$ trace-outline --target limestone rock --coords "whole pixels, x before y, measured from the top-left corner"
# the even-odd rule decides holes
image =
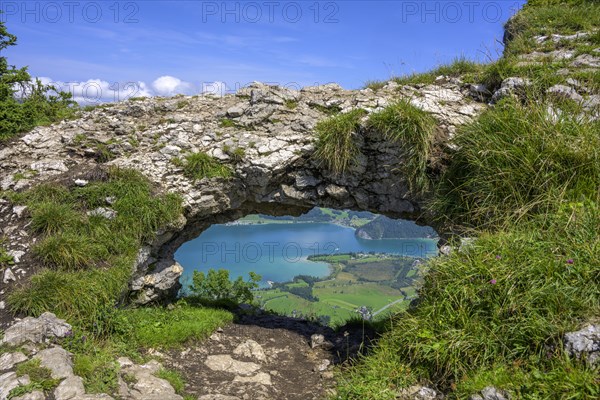
[[[54,395],[56,400],[76,400],[80,399],[85,395],[85,391],[82,378],[72,375],[65,379],[58,385],[54,391]]]
[[[206,358],[205,365],[209,368],[215,371],[229,372],[230,373],[243,376],[248,376],[259,370],[261,368],[258,364],[250,362],[244,362],[233,359],[230,355],[211,355]]]
[[[73,376],[72,361],[69,353],[61,347],[54,347],[42,350],[33,357],[40,360],[40,365],[51,370],[51,374],[53,379],[66,378]]]
[[[71,326],[63,320],[59,319],[52,313],[46,312],[38,318],[27,317],[11,326],[5,331],[4,336],[0,343],[12,346],[18,346],[28,342],[37,343],[41,343],[53,338],[62,338],[71,334]]]
[[[583,102],[583,97],[579,94],[578,94],[576,90],[571,87],[563,85],[554,85],[547,90],[547,93],[554,95],[561,98],[568,99],[572,100],[579,103]]]
[[[527,79],[518,77],[511,77],[504,79],[499,90],[496,91],[493,95],[491,101],[495,103],[506,97],[513,95],[522,96],[524,93],[525,88],[531,85],[531,81]]]
[[[6,268],[4,272],[3,279],[3,283],[5,284],[16,280],[16,278],[14,274],[11,269],[12,268]]]
[[[131,289],[139,293],[138,297],[133,300],[135,304],[147,304],[154,301],[169,297],[173,294],[177,292],[181,285],[178,280],[183,273],[183,267],[175,261],[166,260],[156,263],[155,268],[156,272],[142,276],[134,280],[131,284]]]
[[[509,400],[510,397],[507,393],[492,386],[488,386],[481,391],[480,394],[471,395],[470,400]]]
[[[63,161],[59,160],[47,160],[45,161],[41,161],[31,164],[30,168],[41,173],[56,172],[64,172],[68,171],[68,169]]]
[[[310,341],[311,348],[319,348],[330,349],[334,346],[331,342],[327,341],[324,335],[320,334],[315,334],[311,335],[311,343]]]
[[[248,340],[241,344],[233,350],[233,354],[249,358],[253,358],[259,361],[266,361],[266,356],[264,350],[260,344],[253,340]]]
[[[25,394],[26,395],[15,397],[13,397],[12,400],[45,400],[46,398],[42,391],[34,391],[33,392]]]
[[[23,362],[27,360],[27,356],[20,352],[16,352],[12,353],[5,353],[0,356],[0,371],[11,369],[16,364]]]
[[[6,400],[11,390],[17,387],[22,385],[26,385],[30,383],[29,377],[27,376],[18,377],[16,373],[11,371],[0,375],[0,400]]]
[[[422,386],[416,385],[399,391],[397,398],[404,400],[435,400],[441,398],[442,396],[438,394],[435,390],[426,386]]]
[[[566,333],[564,339],[565,349],[573,356],[580,358],[585,357],[587,362],[594,365],[600,361],[600,324],[591,324],[578,331]]]

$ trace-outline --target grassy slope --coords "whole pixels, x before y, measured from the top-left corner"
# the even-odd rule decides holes
[[[394,399],[401,388],[416,384],[435,385],[451,398],[465,398],[491,384],[509,391],[513,398],[542,399],[550,398],[591,399],[600,395],[598,371],[564,353],[561,343],[564,333],[577,329],[600,315],[600,239],[598,235],[600,216],[599,123],[578,120],[579,109],[571,104],[553,104],[564,111],[557,123],[549,123],[547,111],[548,101],[535,89],[525,103],[507,101],[490,110],[457,134],[458,150],[452,154],[453,164],[438,184],[432,207],[445,215],[447,224],[468,228],[479,238],[474,244],[448,256],[431,261],[418,306],[396,316],[371,354],[341,373],[337,397],[347,399]],[[539,68],[521,68],[514,65],[517,54],[532,51],[532,35],[558,33],[568,34],[600,26],[600,5],[587,2],[531,1],[512,24],[515,36],[499,63],[485,67],[483,73],[497,81],[509,76],[526,76],[534,80],[534,87],[541,88],[569,77],[552,75],[559,66],[548,63]],[[567,45],[581,50],[583,44]],[[580,76],[582,72],[573,71],[572,76]]]
[[[176,347],[190,340],[204,338],[217,328],[232,320],[232,314],[223,310],[180,303],[172,310],[158,308],[125,309],[122,296],[126,293],[136,255],[141,244],[153,237],[157,229],[176,220],[181,211],[180,200],[177,196],[155,193],[147,180],[138,172],[114,168],[109,170],[105,177],[82,188],[49,184],[38,186],[25,193],[4,193],[5,197],[16,203],[27,205],[31,215],[31,228],[41,235],[34,249],[38,261],[44,268],[25,285],[10,294],[8,302],[13,311],[35,316],[50,310],[73,325],[73,335],[61,344],[74,354],[74,370],[83,377],[88,392],[114,393],[117,388],[117,357],[125,355],[141,361],[143,349]],[[108,207],[116,210],[116,218],[110,219],[86,214],[98,207]],[[0,264],[10,262],[0,250]],[[112,205],[107,203],[107,198],[112,198]]]

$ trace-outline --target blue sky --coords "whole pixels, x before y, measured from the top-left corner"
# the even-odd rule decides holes
[[[502,24],[523,4],[525,0],[488,1],[121,1],[0,1],[1,17],[11,33],[18,35],[18,45],[5,52],[10,64],[28,65],[32,75],[62,82],[93,82],[102,90],[101,99],[127,96],[131,93],[168,95],[179,93],[194,94],[212,87],[233,89],[254,81],[270,82],[293,87],[336,82],[349,89],[361,87],[367,80],[423,71],[462,55],[481,61],[497,58],[501,52]]]

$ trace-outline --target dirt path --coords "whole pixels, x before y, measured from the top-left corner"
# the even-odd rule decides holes
[[[186,392],[202,400],[264,400],[268,399],[295,400],[324,399],[334,386],[332,367],[358,352],[365,337],[362,327],[351,327],[337,332],[308,322],[285,317],[266,315],[247,317],[218,331],[208,340],[200,344],[167,354],[163,360],[164,364],[179,371],[186,379]]]

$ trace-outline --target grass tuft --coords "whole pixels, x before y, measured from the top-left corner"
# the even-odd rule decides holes
[[[507,101],[482,114],[479,119],[461,129],[454,141],[457,150],[451,154],[452,162],[438,189],[438,193],[432,206],[438,213],[459,223],[483,226],[493,226],[505,221],[528,215],[550,212],[565,201],[576,201],[584,197],[598,200],[600,183],[600,137],[597,133],[600,128],[599,122],[582,121],[575,112],[564,112],[557,122],[548,115],[549,104],[531,102],[525,105],[512,101]]]
[[[316,148],[314,156],[318,163],[324,165],[328,169],[335,173],[343,173],[353,166],[360,155],[360,151],[357,141],[356,136],[360,128],[360,121],[362,117],[366,115],[366,111],[360,109],[356,109],[345,114],[341,114],[319,122],[316,127],[317,137]]]
[[[190,179],[197,180],[205,178],[229,178],[233,175],[231,168],[222,164],[214,158],[204,153],[198,152],[200,153],[193,153],[186,156],[185,161],[181,163],[184,171],[184,175]]]
[[[429,181],[426,173],[428,161],[435,131],[437,124],[435,119],[428,113],[414,106],[407,100],[402,100],[377,113],[371,114],[368,121],[368,127],[384,135],[385,139],[401,144],[406,158],[404,164],[400,167],[407,179],[411,190],[416,193],[422,193],[429,188]]]

